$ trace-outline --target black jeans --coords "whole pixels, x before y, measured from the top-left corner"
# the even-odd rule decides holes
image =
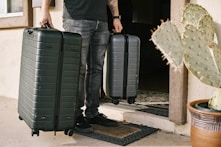
[[[82,115],[83,111],[82,108],[85,104],[86,106],[85,113],[86,117],[92,118],[98,114],[99,100],[99,91],[101,87],[101,84],[103,69],[105,53],[106,51],[109,39],[110,33],[108,29],[108,23],[106,22],[86,20],[82,20],[64,19],[63,22],[63,26],[65,30],[65,31],[77,33],[81,35],[82,37],[81,63],[80,68],[79,92],[79,96],[78,107],[76,114],[77,116]]]

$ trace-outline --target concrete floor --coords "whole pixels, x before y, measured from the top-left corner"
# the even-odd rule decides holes
[[[17,106],[17,99],[15,99],[0,97],[0,128],[1,132],[0,143],[0,147],[61,147],[70,146],[68,147],[75,146],[100,146],[104,147],[109,146],[120,146],[114,144],[98,140],[75,134],[71,137],[67,136],[62,132],[57,132],[55,137],[54,132],[40,132],[40,136],[31,136],[31,131],[26,124],[18,119]],[[190,138],[186,136],[182,136],[180,135],[174,134],[159,130],[159,131],[146,137],[139,140],[126,146],[138,146],[167,147],[191,147],[190,142]],[[104,105],[100,107],[105,107]]]

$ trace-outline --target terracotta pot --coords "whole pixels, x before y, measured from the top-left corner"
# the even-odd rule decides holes
[[[208,102],[209,99],[205,99],[201,100],[198,100],[188,103],[188,108],[190,112],[191,116],[191,130],[190,134],[191,138],[191,143],[192,147],[221,147],[221,113],[219,112],[209,112],[201,110],[196,109],[195,106],[196,104],[204,102]]]

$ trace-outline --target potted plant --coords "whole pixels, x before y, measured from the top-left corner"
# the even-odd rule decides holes
[[[180,30],[170,21],[162,22],[160,26],[152,33],[151,39],[156,46],[156,48],[160,50],[163,55],[163,59],[167,59],[169,65],[174,69],[179,71],[180,67],[184,64],[188,70],[202,82],[211,86],[215,87],[217,90],[211,98],[193,101],[188,104],[188,108],[190,112],[191,116],[191,143],[193,147],[221,147],[221,49],[218,43],[215,31],[215,25],[212,18],[209,14],[206,9],[199,5],[190,3],[185,6],[183,13],[182,20],[182,27]]]

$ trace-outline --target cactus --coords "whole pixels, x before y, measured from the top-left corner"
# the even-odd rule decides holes
[[[163,22],[159,28],[152,34],[152,41],[157,45],[157,49],[159,49],[163,54],[163,58],[166,58],[171,66],[175,68],[173,69],[179,69],[179,67],[182,63],[183,61],[184,51],[183,44],[181,38],[181,36],[176,26],[174,25],[169,21],[165,22]],[[176,43],[171,43],[174,42]],[[171,35],[172,34],[174,35]],[[174,58],[175,57],[177,58]]]
[[[217,43],[215,31],[215,25],[213,19],[205,9],[199,5],[190,3],[186,5],[186,6],[183,12],[182,23],[184,31],[181,33],[176,26],[169,21],[163,22],[161,24],[152,34],[151,39],[156,46],[156,49],[160,50],[163,55],[163,58],[167,59],[169,65],[176,70],[179,70],[182,64],[183,63],[190,72],[195,76],[202,82],[211,86],[218,88],[218,93],[220,94],[215,93],[212,97],[209,102],[209,107],[217,110],[221,110],[221,48]]]

